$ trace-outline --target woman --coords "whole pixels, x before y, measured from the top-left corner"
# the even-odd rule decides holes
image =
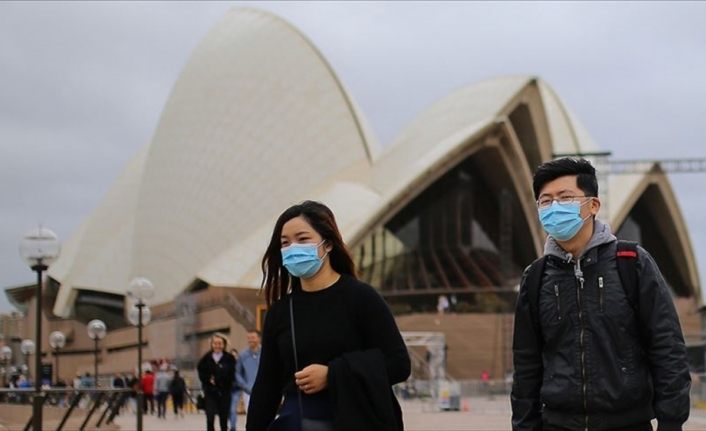
[[[269,308],[265,320],[260,364],[248,411],[246,430],[251,431],[275,430],[302,431],[302,420],[317,420],[336,430],[403,430],[401,410],[391,390],[392,385],[406,380],[410,373],[409,356],[393,317],[384,301],[372,287],[356,279],[353,261],[343,242],[332,211],[321,203],[307,201],[287,209],[276,222],[270,243],[262,261],[264,291]],[[292,320],[294,328],[295,344],[292,339]]]
[[[215,431],[214,424],[214,417],[218,414],[221,431],[228,431],[229,412],[231,397],[231,392],[234,380],[235,366],[235,357],[226,351],[228,340],[223,334],[217,333],[211,337],[211,349],[200,360],[197,366],[198,373],[204,393],[205,409],[207,420],[207,431]]]

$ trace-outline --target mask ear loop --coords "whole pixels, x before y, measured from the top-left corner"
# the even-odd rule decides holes
[[[324,259],[329,253],[331,251],[325,250],[325,254],[319,258],[322,262]],[[327,241],[324,239],[317,245],[317,249]]]
[[[595,199],[596,198],[592,196],[588,196],[586,201],[579,205],[581,207]],[[583,218],[582,219],[582,223],[586,223],[584,222],[595,215],[590,213],[589,214],[587,217]]]

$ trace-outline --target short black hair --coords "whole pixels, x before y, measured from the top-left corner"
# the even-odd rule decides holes
[[[540,165],[535,172],[533,180],[533,188],[535,199],[538,199],[542,188],[548,183],[558,178],[565,176],[577,176],[577,185],[587,196],[598,197],[598,184],[595,169],[588,160],[581,158],[575,158],[567,157],[549,161]]]

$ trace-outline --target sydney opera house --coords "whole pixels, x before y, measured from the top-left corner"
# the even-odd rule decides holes
[[[500,77],[470,84],[437,101],[422,112],[386,146],[379,145],[352,96],[314,44],[284,20],[260,10],[233,9],[214,27],[193,53],[170,94],[153,137],[129,163],[100,204],[63,245],[60,259],[49,269],[43,307],[44,331],[63,330],[70,340],[60,354],[64,379],[93,368],[92,346],[84,324],[95,317],[106,321],[109,332],[101,344],[100,373],[131,372],[136,368],[137,330],[126,321],[126,310],[132,305],[125,291],[133,277],[146,277],[156,286],[151,323],[146,327],[143,343],[146,359],[164,358],[188,369],[206,349],[207,338],[215,331],[226,332],[241,347],[246,329],[260,326],[265,303],[259,292],[261,276],[260,261],[276,218],[289,205],[308,199],[323,201],[333,209],[363,279],[377,287],[397,317],[401,330],[443,332],[448,344],[448,373],[456,378],[477,378],[484,369],[501,376],[509,369],[512,312],[521,270],[543,251],[544,235],[537,219],[531,184],[533,168],[557,154],[596,153],[607,149],[598,146],[547,83],[535,76]],[[656,164],[642,173],[600,176],[605,210],[599,216],[610,223],[621,238],[638,240],[654,255],[671,287],[687,337],[700,332],[701,287],[688,231],[665,172]],[[24,330],[31,339],[34,304],[32,285],[6,289],[7,296],[27,315]],[[439,315],[435,308],[440,294],[454,298],[454,313]]]

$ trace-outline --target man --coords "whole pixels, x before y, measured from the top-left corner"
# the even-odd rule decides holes
[[[197,365],[198,374],[204,394],[205,408],[207,423],[207,431],[215,431],[214,422],[216,414],[218,416],[221,431],[228,431],[229,410],[231,401],[231,393],[234,380],[235,366],[235,358],[226,351],[228,341],[224,334],[216,333],[211,338],[211,349],[200,360]]]
[[[586,430],[652,431],[650,420],[657,417],[659,431],[680,430],[688,417],[690,380],[683,337],[669,289],[652,257],[640,247],[620,259],[634,258],[635,288],[626,285],[621,279],[617,239],[611,233],[609,226],[595,219],[600,207],[595,170],[587,160],[564,158],[541,164],[534,176],[533,187],[541,223],[548,234],[543,259],[528,267],[522,279],[516,310],[513,349],[515,372],[512,394],[512,423],[514,431]]]
[[[239,356],[236,369],[236,385],[243,390],[243,401],[246,412],[248,410],[250,395],[256,378],[260,360],[261,344],[260,335],[258,331],[254,330],[247,333],[247,338],[248,348]]]
[[[163,363],[155,376],[154,383],[154,393],[157,403],[157,412],[158,418],[166,419],[166,404],[169,394],[169,387],[171,382],[171,378],[168,372],[168,363]]]
[[[186,393],[186,384],[184,378],[180,376],[179,370],[174,370],[173,378],[172,378],[169,386],[169,390],[172,400],[173,404],[173,408],[175,417],[184,417],[183,406],[184,400],[184,396]]]
[[[113,379],[112,382],[112,387],[115,389],[125,389],[127,385],[127,383],[123,374],[115,374]],[[126,398],[122,398],[122,394],[119,399],[122,400],[120,407],[118,411],[122,410],[127,400]]]

